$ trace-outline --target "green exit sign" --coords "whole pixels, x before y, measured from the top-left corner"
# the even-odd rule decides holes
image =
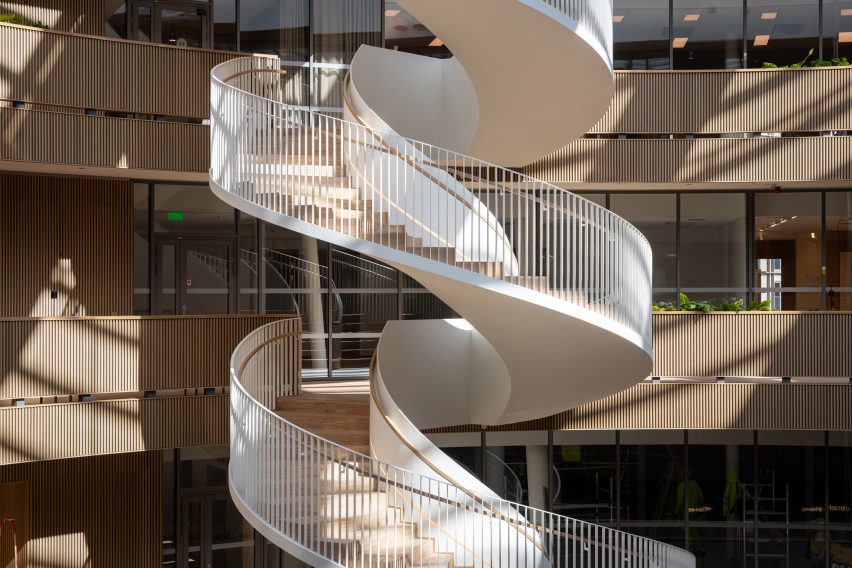
[[[181,221],[185,218],[183,212],[177,211],[168,211],[167,214],[167,219],[170,221]]]

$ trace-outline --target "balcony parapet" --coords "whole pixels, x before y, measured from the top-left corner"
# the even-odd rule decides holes
[[[209,115],[209,72],[214,65],[243,54],[229,52],[181,47],[40,29],[0,23],[0,61],[4,68],[4,81],[0,83],[0,99],[25,103],[122,113],[136,113],[162,116],[206,119]]]

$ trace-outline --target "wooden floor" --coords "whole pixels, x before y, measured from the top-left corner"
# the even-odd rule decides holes
[[[334,542],[346,566],[385,566],[455,568],[454,554],[436,551],[434,539],[420,535],[420,527],[406,521],[402,508],[406,496],[399,490],[388,493],[387,488],[379,488],[374,479],[367,479],[353,469],[343,482],[339,468],[351,468],[352,464],[343,464],[311,470],[313,486],[322,486],[328,502],[319,514],[321,523],[320,534]],[[369,380],[352,381],[326,381],[304,383],[302,395],[277,398],[276,413],[304,429],[353,450],[369,455]]]

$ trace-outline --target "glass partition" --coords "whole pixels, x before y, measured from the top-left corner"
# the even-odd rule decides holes
[[[612,210],[638,228],[650,242],[653,255],[653,268],[652,275],[653,299],[655,303],[665,302],[673,304],[677,302],[676,292],[677,284],[677,196],[673,194],[613,194],[610,198],[610,205]]]
[[[681,289],[692,300],[717,303],[745,298],[746,286],[746,219],[744,194],[712,194],[685,194],[681,196],[680,240],[680,263]]]
[[[213,24],[214,46],[217,50],[237,51],[238,47],[237,14],[237,4],[238,0],[213,0]]]
[[[669,52],[669,0],[615,0],[613,8],[613,61],[615,69],[634,70],[652,69],[670,69]]]
[[[240,50],[244,52],[276,54],[285,61],[308,61],[310,53],[310,0],[290,0],[286,2],[270,2],[266,0],[240,0],[239,7],[240,20],[239,29]]]
[[[827,289],[826,300],[826,308],[830,310],[838,310],[847,311],[852,310],[852,192],[826,192],[826,219],[826,285]]]
[[[149,218],[149,185],[144,183],[133,183],[133,224],[134,228],[133,241],[133,307],[135,315],[143,315],[150,314],[150,241]]]
[[[154,195],[154,233],[182,233],[198,235],[207,234],[224,234],[233,235],[235,231],[235,218],[234,209],[215,196],[206,185],[156,184]]]
[[[838,57],[844,57],[852,61],[852,1],[824,0],[823,9],[823,57],[827,59]]]
[[[673,69],[713,69],[738,68],[742,67],[743,31],[743,0],[720,0],[711,4],[703,0],[673,0],[673,22],[672,31]]]
[[[786,66],[803,60],[812,48],[814,58],[818,58],[819,28],[819,0],[747,0],[747,46],[749,67],[762,67],[764,62],[769,62],[778,66]]]
[[[822,242],[821,193],[789,193],[785,192],[780,194],[762,193],[755,194],[755,233],[754,290],[758,299],[762,301],[769,300],[773,310],[821,310],[822,274]]]

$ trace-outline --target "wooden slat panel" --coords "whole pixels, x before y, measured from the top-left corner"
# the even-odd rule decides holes
[[[131,184],[125,181],[25,176],[0,173],[0,273],[0,317],[20,316],[99,315],[132,312],[132,199]],[[51,298],[51,290],[58,292],[56,298]]]
[[[712,70],[690,71],[622,71],[615,74],[615,92],[611,108],[591,131],[597,133],[705,133],[851,130],[852,126],[852,113],[848,112],[848,94],[852,88],[852,68],[832,67],[794,70]]]
[[[9,108],[0,108],[0,123],[7,134],[0,144],[0,161],[4,160],[33,163],[33,171],[37,171],[41,164],[59,164],[131,170],[161,170],[160,175],[168,180],[168,172],[206,172],[209,168],[209,127],[199,124],[153,121]],[[117,171],[115,175],[127,176],[131,173]]]
[[[617,394],[547,418],[492,428],[488,431],[549,430],[688,429],[847,430],[852,422],[852,385],[756,384],[720,384],[704,383],[682,384],[650,384],[644,383]],[[463,426],[430,430],[429,432],[479,432],[479,426]]]
[[[4,483],[0,480],[0,515],[6,519],[12,519],[14,525],[4,522],[0,539],[0,568],[24,568],[27,564],[27,551],[26,544],[29,540],[31,515],[30,508],[29,481],[21,481]],[[17,567],[15,563],[15,546],[18,550]]]
[[[228,421],[229,395],[211,395],[146,399],[129,399],[113,401],[40,405],[20,408],[0,408],[0,432],[4,432],[3,443],[0,447],[0,465],[16,463],[181,447],[220,445],[228,443]]]
[[[0,13],[13,13],[30,22],[40,21],[53,30],[58,30],[76,33],[101,35],[104,29],[104,0],[21,0],[11,1],[5,0],[0,2]],[[1,53],[9,53],[2,49]]]
[[[658,313],[653,315],[654,363],[652,375],[667,377],[852,377],[852,312],[745,312],[696,314],[684,313]]]
[[[4,80],[0,85],[0,99],[98,110],[184,117],[207,118],[210,112],[209,84],[211,67],[241,54],[229,52],[197,49],[40,30],[21,26],[0,24],[0,53],[4,54]]]
[[[213,316],[180,316],[0,319],[0,399],[120,392],[130,392],[227,386],[229,382],[229,359],[236,345],[250,332],[263,325],[283,318],[276,315],[217,315]],[[298,352],[293,354],[295,360],[301,360]]]
[[[597,139],[583,138],[524,168],[523,173],[554,183],[599,183],[603,184],[622,183],[640,184],[756,182],[762,183],[785,182],[843,181],[852,179],[852,137],[816,137],[753,138],[661,139]]]
[[[0,488],[26,485],[29,517],[28,534],[24,534],[24,562],[19,568],[91,566],[145,568],[162,565],[162,453],[158,451],[16,465],[0,468]]]

